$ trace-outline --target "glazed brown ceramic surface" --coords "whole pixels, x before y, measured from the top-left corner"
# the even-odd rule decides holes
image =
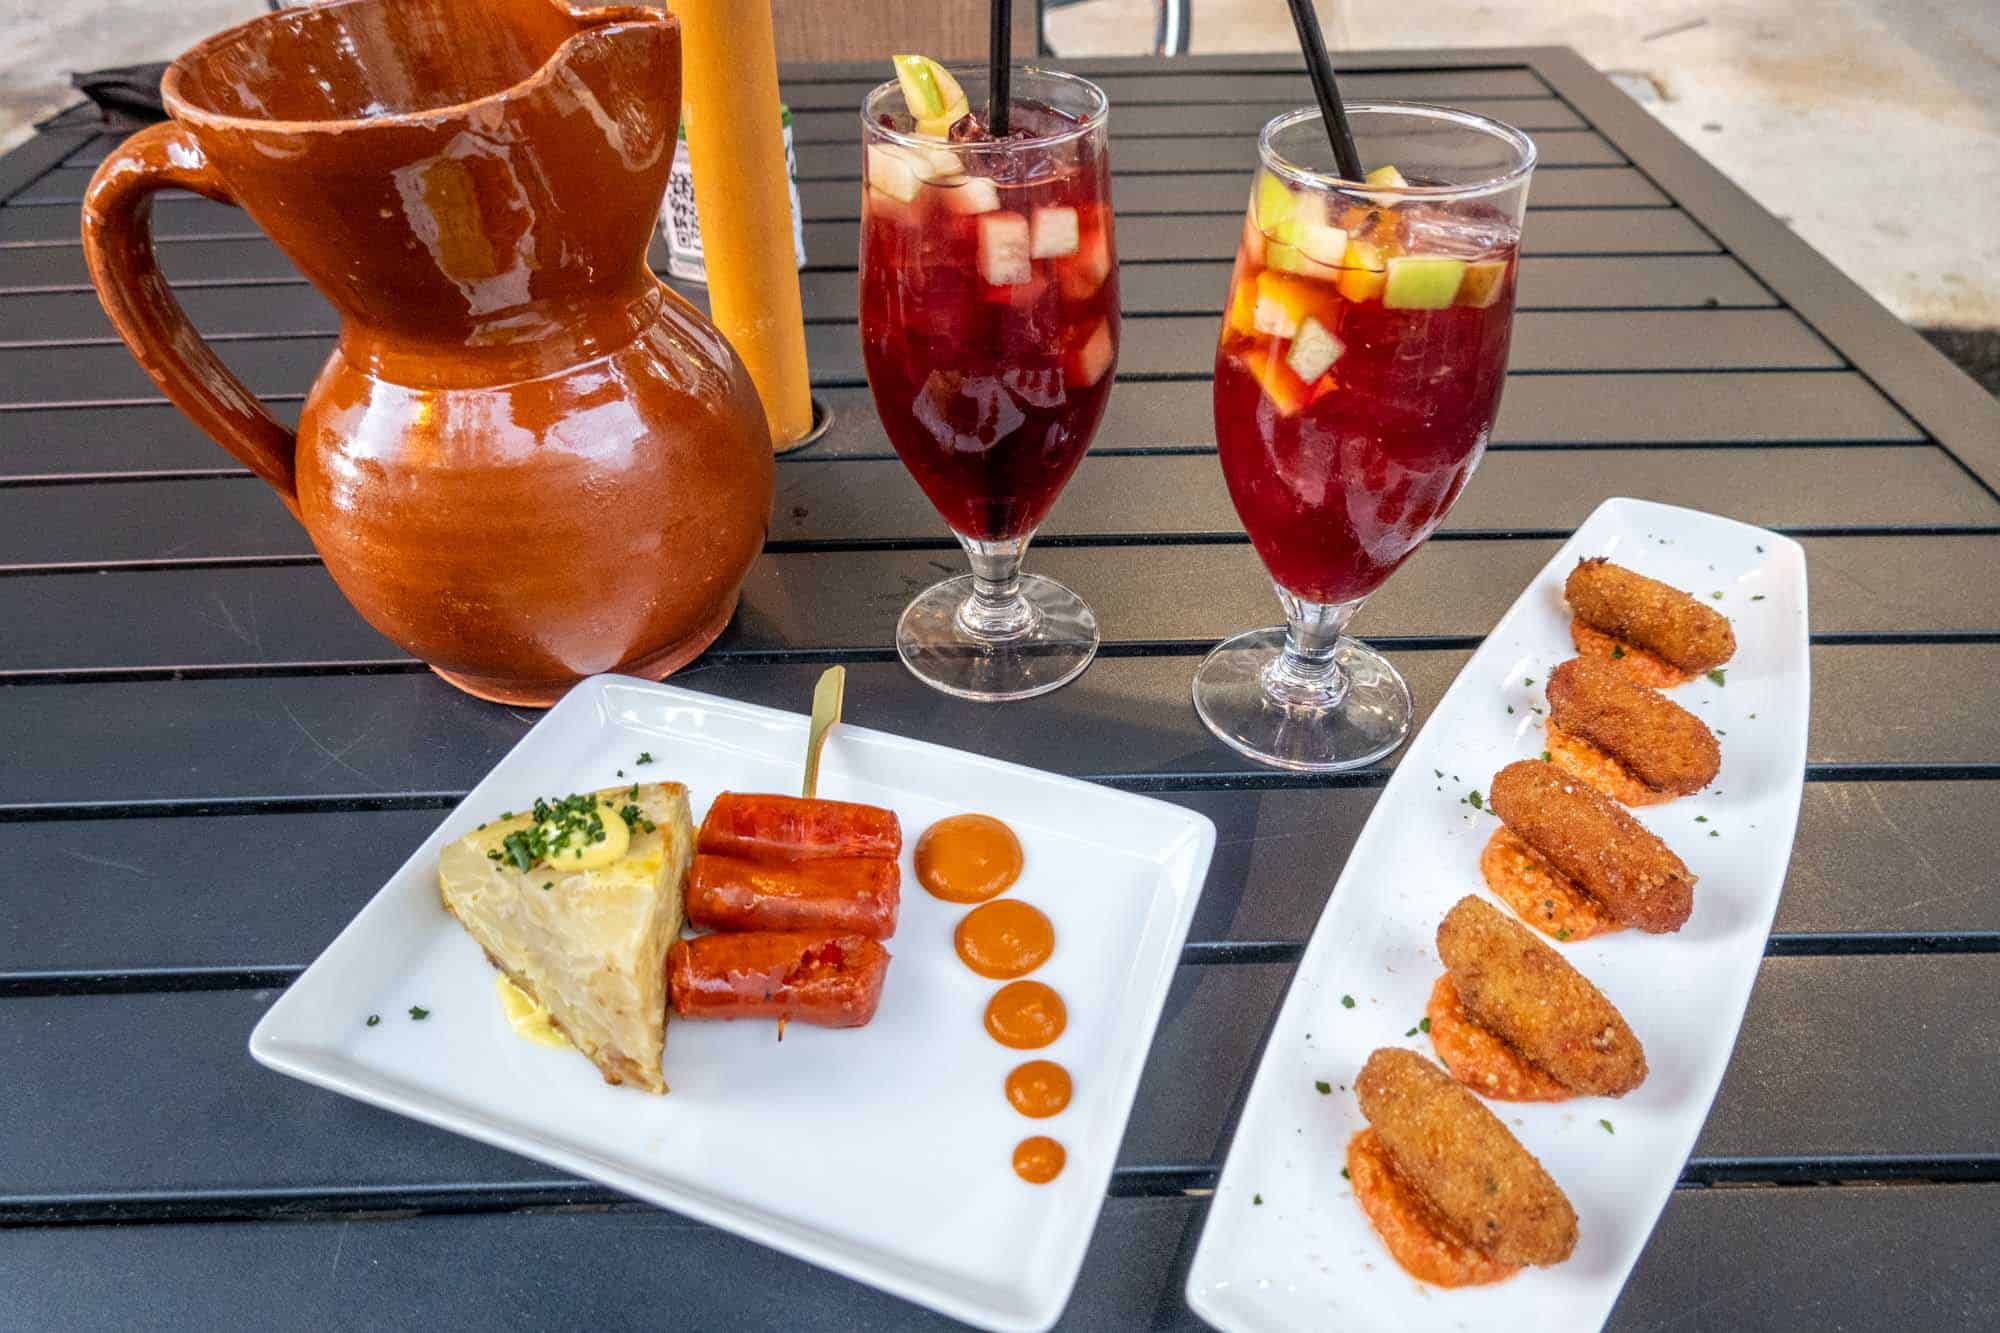
[[[305,526],[337,584],[372,625],[465,690],[509,703],[549,704],[580,676],[613,669],[660,677],[698,654],[721,630],[767,531],[774,473],[764,414],[740,362],[708,321],[653,278],[644,257],[669,172],[679,113],[679,29],[669,15],[635,7],[573,9],[554,0],[341,0],[260,18],[199,44],[171,66],[162,87],[173,121],[135,134],[99,168],[83,206],[84,245],[101,300],[135,356],[171,400],[273,488]],[[186,320],[156,268],[147,226],[151,193],[182,188],[242,207],[341,313],[341,341],[310,391],[294,436],[225,369]]]

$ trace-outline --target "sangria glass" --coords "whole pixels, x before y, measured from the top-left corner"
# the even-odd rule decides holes
[[[1031,69],[1013,70],[1009,135],[992,139],[979,122],[988,101],[985,70],[953,68],[975,113],[959,121],[948,141],[916,135],[897,82],[884,83],[866,98],[861,112],[865,178],[860,266],[860,328],[867,376],[880,418],[898,455],[968,553],[972,572],[924,590],[904,611],[895,636],[900,658],[913,673],[939,690],[983,702],[1025,698],[1057,688],[1084,671],[1100,641],[1094,612],[1075,593],[1053,580],[1020,572],[1024,551],[1085,452],[1102,415],[1114,376],[1120,325],[1106,136],[1108,103],[1097,86],[1073,76]]]
[[[1511,333],[1522,216],[1536,151],[1527,136],[1499,122],[1453,109],[1381,102],[1347,108],[1369,182],[1340,179],[1318,109],[1300,109],[1272,119],[1259,136],[1259,166],[1233,272],[1215,363],[1214,410],[1219,458],[1232,501],[1274,584],[1288,624],[1226,639],[1201,663],[1192,686],[1196,710],[1217,737],[1255,760],[1292,770],[1333,771],[1365,765],[1393,751],[1408,735],[1413,710],[1407,684],[1383,656],[1343,631],[1363,602],[1441,524],[1483,455],[1500,401]]]

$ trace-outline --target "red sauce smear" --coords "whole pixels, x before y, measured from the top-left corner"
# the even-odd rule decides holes
[[[1659,790],[1646,785],[1619,760],[1593,743],[1565,731],[1551,720],[1545,726],[1545,741],[1553,765],[1628,808],[1655,805],[1676,799],[1674,793]]]
[[[1553,869],[1504,826],[1495,831],[1482,853],[1480,867],[1487,886],[1527,924],[1559,941],[1575,942],[1624,928],[1602,904],[1568,878]]]
[[[1694,673],[1676,666],[1647,649],[1622,641],[1573,617],[1571,624],[1572,640],[1579,654],[1615,662],[1636,682],[1656,689],[1667,690],[1687,683],[1696,677]]]

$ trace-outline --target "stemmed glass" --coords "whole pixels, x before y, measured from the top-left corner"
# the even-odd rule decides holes
[[[1360,605],[1442,522],[1484,453],[1501,397],[1513,316],[1520,228],[1536,150],[1524,134],[1495,120],[1440,107],[1380,102],[1348,106],[1362,160],[1377,165],[1365,183],[1340,179],[1318,109],[1297,110],[1273,119],[1259,136],[1259,168],[1236,260],[1215,363],[1214,408],[1219,458],[1233,503],[1276,588],[1288,625],[1241,634],[1216,647],[1195,674],[1196,711],[1218,738],[1260,762],[1297,770],[1334,771],[1367,764],[1394,750],[1407,737],[1413,712],[1407,683],[1382,655],[1343,632]]]
[[[1097,426],[1113,380],[1120,326],[1106,134],[1108,103],[1096,85],[1069,75],[1021,68],[1012,72],[1011,133],[995,141],[962,120],[948,142],[915,134],[895,81],[877,87],[861,107],[865,180],[861,250],[860,325],[866,371],[878,413],[900,458],[966,550],[973,572],[936,584],[912,600],[897,626],[897,651],[912,673],[943,692],[981,701],[1017,700],[1055,689],[1085,670],[1100,641],[1095,615],[1078,595],[1055,581],[1020,572],[1025,549],[1081,459]],[[953,68],[973,108],[986,106],[986,71]]]

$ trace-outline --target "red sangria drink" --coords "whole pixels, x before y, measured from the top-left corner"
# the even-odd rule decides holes
[[[1202,666],[1194,683],[1197,709],[1215,734],[1245,754],[1279,766],[1325,772],[1369,763],[1393,750],[1408,734],[1411,710],[1407,686],[1386,659],[1342,632],[1356,610],[1442,522],[1483,455],[1499,405],[1511,333],[1522,214],[1535,151],[1524,135],[1495,121],[1439,108],[1379,103],[1348,108],[1363,160],[1377,164],[1363,182],[1339,180],[1318,110],[1295,111],[1270,122],[1260,140],[1260,163],[1234,267],[1216,357],[1213,399],[1219,458],[1233,504],[1276,587],[1289,624],[1227,640]]]
[[[1095,616],[1069,588],[1019,570],[1027,545],[1083,456],[1103,414],[1112,383],[1119,339],[1119,309],[1103,94],[1083,79],[1029,69],[1014,70],[1005,133],[993,134],[984,71],[944,68],[919,57],[897,57],[899,80],[876,89],[863,106],[864,173],[860,308],[864,363],[876,407],[890,441],[917,483],[968,552],[973,572],[934,586],[911,603],[898,626],[898,654],[921,679],[952,694],[983,700],[1023,698],[1058,687],[1086,668],[1099,642]]]

